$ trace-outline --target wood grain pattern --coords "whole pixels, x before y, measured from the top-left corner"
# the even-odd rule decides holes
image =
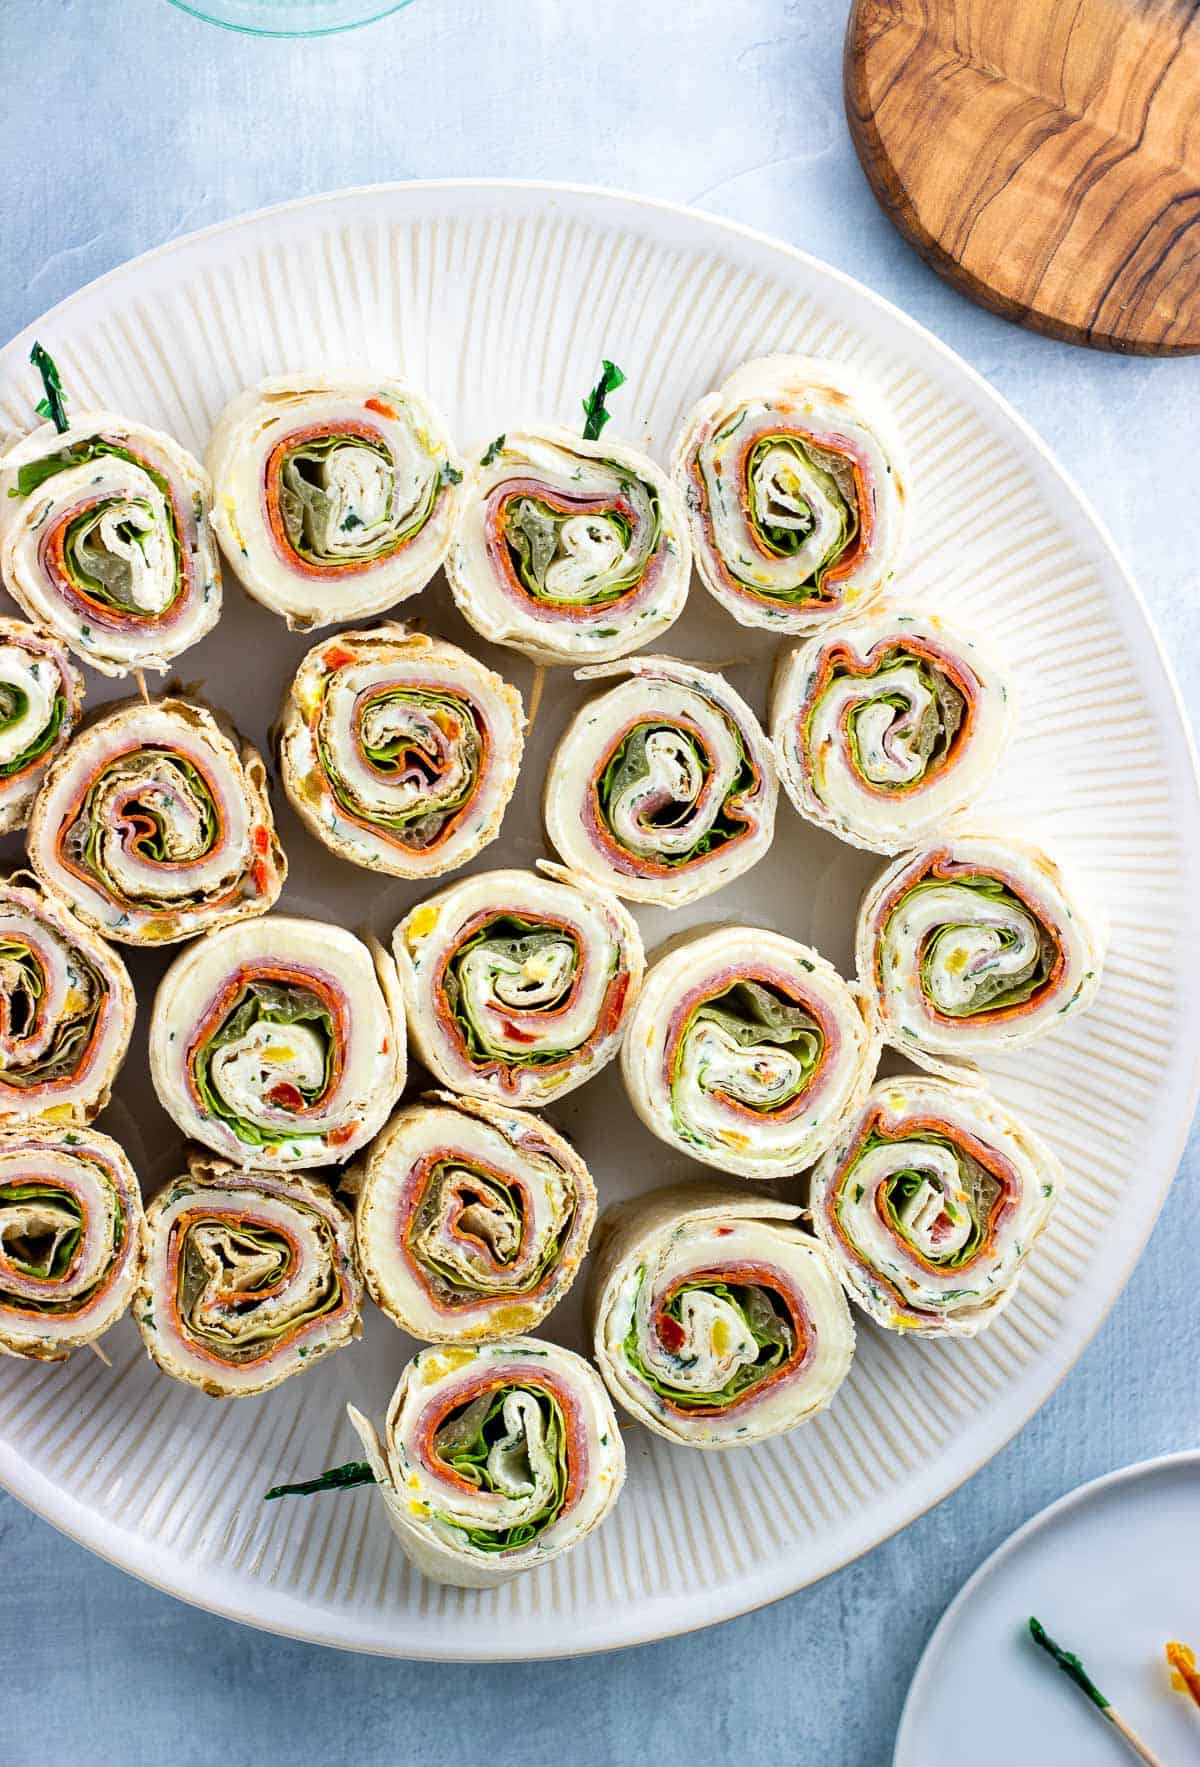
[[[849,19],[844,70],[846,109],[852,137],[869,180],[884,209],[932,267],[980,304],[1043,333],[1104,349],[1166,355],[1200,352],[1200,0],[855,0]]]

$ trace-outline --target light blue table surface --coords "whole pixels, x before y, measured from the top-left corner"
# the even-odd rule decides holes
[[[843,2],[781,0],[426,0],[357,34],[311,42],[253,40],[216,30],[154,0],[10,0],[0,7],[6,149],[0,156],[0,334],[7,336],[92,277],[166,238],[278,199],[369,181],[455,175],[547,177],[605,184],[695,204],[795,241],[868,283],[925,323],[993,381],[1035,425],[1093,497],[1133,564],[1193,711],[1200,705],[1200,363],[1119,360],[1043,341],[979,311],[941,284],[894,234],[871,199],[846,135],[839,90]],[[821,1585],[754,1615],[690,1637],[604,1657],[512,1668],[420,1667],[323,1651],[232,1626],[146,1588],[87,1554],[8,1498],[0,1496],[0,1644],[6,1666],[2,1758],[10,1767],[105,1761],[123,1767],[293,1762],[558,1764],[677,1763],[744,1758],[827,1767],[883,1767],[919,1650],[959,1583],[1015,1526],[1074,1484],[1136,1459],[1200,1442],[1199,1151],[1194,1137],[1159,1224],[1128,1288],[1074,1372],[1022,1434],[967,1486],[890,1542]]]

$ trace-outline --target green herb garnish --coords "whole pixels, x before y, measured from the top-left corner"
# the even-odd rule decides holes
[[[328,1470],[309,1480],[272,1487],[264,1495],[264,1501],[271,1501],[285,1496],[314,1494],[328,1490],[346,1489],[376,1483],[375,1474],[368,1462],[350,1462]]]
[[[583,440],[597,440],[611,416],[606,407],[607,397],[625,382],[626,377],[620,367],[604,358],[599,379],[583,402],[585,421],[583,432]]]
[[[69,427],[65,404],[65,397],[58,368],[53,359],[40,343],[35,341],[30,356],[30,361],[40,374],[44,390],[44,397],[35,407],[37,414],[52,421],[60,434],[66,431]]]
[[[1087,1673],[1079,1657],[1063,1649],[1045,1630],[1036,1617],[1031,1616],[1028,1622],[1029,1632],[1036,1643],[1054,1660],[1057,1665],[1087,1696],[1100,1710],[1107,1710],[1111,1703],[1098,1688]]]

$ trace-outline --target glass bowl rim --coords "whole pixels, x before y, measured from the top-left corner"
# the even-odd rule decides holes
[[[336,24],[329,24],[308,28],[299,25],[276,28],[245,23],[222,17],[206,7],[219,5],[222,0],[169,0],[177,9],[204,22],[248,35],[277,38],[312,38],[341,33],[376,22],[410,4],[410,0],[374,0],[374,8],[361,17]]]

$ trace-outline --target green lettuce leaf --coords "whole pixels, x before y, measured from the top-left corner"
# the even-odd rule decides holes
[[[9,1203],[42,1202],[59,1216],[66,1231],[53,1238],[53,1244],[41,1248],[38,1244],[22,1245],[12,1237],[6,1238],[5,1249],[9,1261],[25,1275],[45,1280],[60,1279],[69,1267],[82,1234],[83,1218],[80,1203],[71,1193],[59,1187],[37,1182],[0,1185],[0,1211]]]
[[[64,1231],[55,1244],[21,1243],[12,1233],[6,1236],[5,1251],[14,1266],[29,1276],[51,1281],[61,1279],[69,1271],[84,1229],[83,1211],[77,1199],[67,1191],[47,1182],[31,1181],[0,1186],[0,1214],[7,1206],[38,1201],[59,1215]],[[100,1265],[95,1281],[63,1300],[50,1295],[36,1298],[21,1296],[19,1306],[49,1315],[73,1315],[83,1310],[108,1279],[110,1264]],[[111,1260],[119,1258],[125,1248],[127,1221],[122,1205],[114,1196]],[[44,1237],[52,1241],[54,1236],[48,1231]]]
[[[69,1014],[66,1009],[53,1027],[49,1046],[36,1058],[23,1065],[0,1066],[0,1074],[5,1084],[22,1091],[71,1077],[77,1070],[83,1053],[90,1044],[107,991],[107,984],[79,949],[72,949],[68,977],[81,999]],[[0,938],[0,984],[7,998],[11,1033],[20,1038],[35,1022],[44,990],[44,977],[40,961],[30,948],[16,937]]]
[[[318,732],[317,745],[323,770],[338,803],[350,816],[364,818],[375,826],[403,834],[407,845],[418,851],[435,843],[448,823],[468,804],[476,791],[483,746],[482,734],[472,707],[466,699],[416,688],[394,688],[373,696],[370,704],[395,701],[416,704],[429,711],[440,709],[461,720],[464,730],[465,783],[460,791],[438,800],[432,798],[403,814],[386,814],[372,808],[368,813],[353,795],[342,777],[322,733]],[[399,772],[415,765],[422,768],[432,785],[436,775],[432,755],[426,763],[421,751],[409,739],[403,737],[381,746],[363,745],[364,756],[382,773]]]
[[[105,831],[103,821],[95,813],[95,802],[113,773],[128,764],[128,757],[122,757],[94,777],[85,796],[78,815],[69,832],[72,844],[81,850],[86,866],[119,899],[123,894],[107,873],[103,863],[101,841]],[[219,817],[215,802],[205,778],[188,759],[177,751],[147,747],[139,752],[140,757],[166,762],[182,776],[188,794],[200,812],[201,853],[209,853],[216,839]],[[153,805],[138,803],[135,798],[128,807],[144,816],[150,825],[150,830],[137,836],[136,848],[141,857],[156,863],[167,863],[165,834]]]
[[[806,1088],[822,1056],[825,1040],[821,1027],[806,1008],[784,1000],[774,991],[755,981],[741,980],[726,992],[706,1002],[695,1010],[689,1023],[704,1019],[719,1025],[726,1034],[745,1049],[768,1044],[789,1051],[798,1065],[799,1077],[791,1096],[796,1096]],[[777,1110],[781,1105],[777,1102],[769,1108]]]
[[[740,1400],[751,1389],[759,1385],[792,1354],[795,1343],[793,1324],[772,1292],[757,1285],[730,1285],[720,1281],[705,1278],[681,1284],[669,1298],[663,1311],[678,1322],[682,1319],[683,1296],[698,1289],[719,1296],[739,1312],[760,1351],[754,1365],[740,1364],[722,1390],[702,1394],[673,1384],[651,1371],[641,1358],[637,1339],[637,1302],[635,1298],[632,1323],[623,1344],[624,1358],[649,1387],[680,1410],[728,1406]],[[639,1294],[646,1272],[639,1272]]]
[[[66,716],[66,695],[60,691],[55,695],[50,716],[45,726],[17,756],[0,766],[0,778],[15,776],[44,755],[55,743]],[[28,708],[28,696],[13,683],[0,684],[0,730],[9,729],[24,716]]]
[[[702,752],[689,733],[676,726],[659,722],[636,724],[622,739],[613,752],[598,785],[599,806],[613,838],[617,839],[611,818],[611,803],[648,776],[647,740],[654,732],[663,731],[684,739],[692,749],[699,770],[706,779],[711,770]],[[725,804],[752,791],[755,784],[755,774],[739,734],[735,731],[739,755],[738,768],[718,815],[687,852],[663,857],[663,863],[672,866],[686,865],[745,833],[746,823],[728,816]],[[655,818],[661,826],[670,826],[689,806],[668,807]]]
[[[649,513],[648,536],[633,566],[620,576],[598,577],[595,588],[586,596],[559,604],[546,585],[546,576],[559,551],[559,537],[563,524],[581,511],[559,511],[540,499],[527,495],[512,499],[505,509],[505,537],[519,581],[533,599],[557,605],[599,607],[618,599],[642,581],[647,561],[653,557],[661,540],[662,522],[660,501],[653,487],[639,480],[638,489]],[[589,520],[614,528],[623,551],[629,549],[635,526],[621,511],[614,509],[585,512]],[[615,473],[621,470],[615,462],[605,462]]]
[[[1055,943],[1048,930],[1033,915],[1031,910],[998,879],[986,873],[955,876],[954,887],[974,890],[1034,921],[1038,932],[1038,951],[1022,973],[1016,976],[982,975],[969,1003],[948,1016],[965,1018],[1022,1004],[1032,998],[1048,979],[1056,959]],[[953,936],[953,928],[936,930],[927,941],[922,953],[920,971],[923,992],[929,994],[929,980],[941,942]],[[938,879],[927,879],[916,884],[906,893],[905,902],[924,891],[945,887]],[[1016,936],[1007,929],[997,928],[1002,948],[1010,948],[1017,943]]]
[[[212,1079],[212,1059],[221,1049],[241,1039],[260,1021],[281,1026],[302,1023],[316,1029],[324,1044],[324,1072],[321,1086],[315,1089],[297,1088],[309,1103],[322,1095],[330,1083],[335,1039],[330,1012],[315,994],[301,987],[265,982],[251,982],[212,1038],[193,1057],[193,1077],[204,1108],[213,1118],[226,1124],[246,1145],[260,1147],[275,1146],[283,1139],[320,1139],[314,1132],[292,1129],[282,1138],[277,1132],[244,1119],[230,1109],[215,1088]]]
[[[132,578],[129,564],[104,552],[90,540],[106,512],[117,506],[116,500],[107,499],[93,505],[70,522],[64,537],[64,555],[75,585],[96,600],[122,613],[138,612],[127,595]],[[156,469],[132,452],[98,436],[19,467],[16,486],[9,489],[9,496],[26,497],[59,472],[109,456],[135,465],[148,476],[163,496],[174,559],[174,593],[169,607],[178,599],[184,584],[182,544],[169,483]],[[142,531],[130,523],[126,537],[141,544]]]
[[[433,1439],[436,1455],[462,1477],[482,1491],[497,1491],[486,1462],[493,1446],[506,1436],[502,1415],[504,1401],[510,1392],[532,1390],[506,1385],[484,1394],[447,1418]],[[546,1391],[533,1392],[543,1416],[546,1444],[555,1464],[555,1490],[545,1508],[527,1522],[502,1530],[463,1527],[445,1515],[438,1518],[462,1534],[479,1551],[494,1553],[519,1550],[536,1540],[561,1514],[569,1475],[566,1454],[566,1433],[557,1401]]]
[[[961,1268],[974,1260],[986,1236],[993,1210],[1002,1193],[999,1183],[981,1164],[948,1139],[934,1134],[905,1132],[905,1140],[938,1146],[949,1151],[957,1163],[961,1186],[967,1193],[966,1211],[971,1219],[971,1234],[957,1251],[942,1257],[920,1254],[941,1269]],[[882,1201],[889,1221],[898,1238],[911,1245],[901,1217],[903,1206],[918,1194],[926,1181],[926,1174],[915,1166],[894,1173],[882,1188]],[[864,1157],[874,1148],[889,1144],[885,1138],[873,1133],[865,1139],[855,1161]],[[943,1206],[950,1219],[957,1221],[957,1210],[965,1205],[945,1197]],[[844,1182],[839,1192],[837,1210],[839,1221],[843,1220],[841,1204],[849,1184]],[[848,1238],[853,1237],[843,1222]]]
[[[537,1067],[560,1059],[568,1050],[542,1046],[522,1052],[494,1048],[488,1041],[485,1026],[472,1015],[472,1003],[461,977],[462,962],[468,953],[482,945],[520,965],[546,945],[562,943],[563,929],[550,927],[515,916],[501,915],[488,922],[456,949],[446,965],[443,984],[448,1005],[461,1032],[466,1050],[471,1060],[485,1065],[498,1060],[508,1066]],[[580,961],[576,952],[576,969]]]
[[[529,1228],[518,1192],[494,1174],[475,1167],[463,1155],[456,1155],[453,1160],[437,1162],[430,1173],[423,1201],[406,1234],[406,1243],[411,1249],[417,1239],[436,1225],[441,1187],[452,1171],[460,1183],[463,1172],[476,1179],[479,1194],[510,1216],[514,1226],[513,1247],[508,1255],[497,1252],[497,1261],[504,1266],[518,1255],[524,1234]],[[575,1216],[572,1208],[555,1234],[548,1235],[542,1256],[519,1287],[507,1292],[526,1293],[537,1288],[545,1274],[555,1261]],[[423,1249],[419,1261],[455,1294],[471,1296],[478,1293],[477,1289],[464,1281],[461,1272]]]
[[[834,544],[805,582],[789,588],[773,587],[767,590],[755,584],[756,593],[769,595],[771,599],[786,602],[803,602],[821,591],[827,573],[856,541],[859,525],[858,513],[852,492],[836,457],[789,432],[761,436],[751,449],[746,463],[745,506],[749,522],[765,551],[777,557],[793,556],[802,549],[812,529],[811,518],[806,528],[775,527],[759,512],[754,491],[754,473],[764,456],[774,448],[790,448],[807,475],[815,480],[838,514],[839,524]]]
[[[907,693],[887,690],[888,675],[894,670],[916,668],[919,679],[932,698],[918,732],[915,746],[922,762],[921,780],[927,780],[944,765],[965,714],[965,703],[962,695],[940,670],[935,670],[924,660],[901,651],[887,666],[877,670],[872,678],[874,685],[871,699],[851,706],[846,724],[853,766],[860,777],[866,777],[859,740],[858,723],[867,706],[888,705],[901,717],[911,708]],[[806,720],[806,735],[810,738],[815,706]],[[835,680],[841,672],[835,671]]]
[[[342,1300],[336,1252],[325,1223],[314,1215],[313,1225],[328,1249],[326,1281],[314,1301],[303,1310],[268,1324],[259,1321],[254,1304],[257,1292],[270,1289],[292,1271],[295,1251],[283,1235],[264,1225],[199,1214],[190,1219],[179,1262],[177,1305],[179,1317],[194,1340],[212,1344],[222,1359],[232,1364],[259,1359],[265,1345],[272,1345],[301,1330],[336,1308]],[[196,1306],[211,1281],[211,1273],[197,1251],[192,1237],[197,1227],[206,1225],[226,1233],[248,1252],[263,1252],[271,1262],[258,1273],[256,1280],[239,1289],[235,1320],[225,1326],[196,1317]]]
[[[421,502],[406,526],[391,528],[374,545],[349,553],[331,553],[326,542],[333,522],[333,501],[325,488],[324,473],[331,455],[345,448],[358,448],[374,454],[382,463],[389,490],[389,504],[394,500],[394,458],[383,442],[352,434],[336,432],[305,441],[285,454],[280,467],[279,489],[280,511],[289,542],[298,556],[320,566],[388,557],[411,539],[427,524],[442,491],[453,479],[431,469]],[[340,533],[347,534],[364,525],[361,517],[352,509],[341,518]]]

